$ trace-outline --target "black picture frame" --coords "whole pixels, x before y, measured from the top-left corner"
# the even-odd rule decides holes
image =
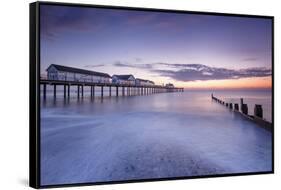
[[[35,2],[30,4],[29,14],[30,16],[29,21],[30,21],[29,25],[30,53],[30,75],[29,85],[30,89],[29,94],[29,144],[29,183],[30,187],[37,188],[67,187],[74,186],[98,185],[101,184],[113,184],[156,181],[188,179],[220,177],[253,175],[264,174],[274,174],[274,17],[272,16],[237,14],[228,13],[206,12],[197,11],[177,10],[160,9],[152,8],[131,7],[100,5],[83,4],[75,3],[41,2]],[[113,181],[107,182],[79,183],[56,185],[41,185],[40,182],[40,82],[39,84],[40,76],[40,18],[39,20],[40,12],[40,5],[47,5],[83,7],[101,8],[110,9],[117,9],[141,11],[164,12],[174,13],[206,15],[227,16],[251,18],[266,18],[271,20],[272,24],[272,46],[271,50],[272,60],[272,170],[264,172],[253,172],[226,174],[221,174],[201,176],[171,177],[173,178],[143,179],[139,180]]]

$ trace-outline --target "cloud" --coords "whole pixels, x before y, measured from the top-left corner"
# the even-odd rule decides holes
[[[168,66],[180,68],[177,70],[170,70],[158,69],[152,70],[152,71],[161,75],[162,76],[169,77],[175,80],[180,81],[198,81],[215,80],[232,79],[236,79],[254,77],[262,77],[271,76],[271,69],[263,67],[259,67],[243,69],[238,69],[238,70],[223,68],[211,67],[201,64],[177,64],[161,63],[157,63],[160,64]]]
[[[88,68],[101,67],[105,66],[105,64],[98,64],[96,65],[85,65],[84,67]]]
[[[149,12],[144,14],[143,12],[136,12],[133,14],[130,13],[132,12],[124,12],[127,17],[127,21],[126,19],[127,24],[131,26],[135,26],[139,25],[152,23],[159,17],[159,13]]]
[[[120,61],[116,61],[113,65],[117,67],[127,67],[132,68],[147,69],[152,69],[153,65],[154,64],[134,64],[126,63],[128,62],[123,63]]]
[[[143,60],[142,59],[137,57],[136,59],[135,57],[135,61],[138,62],[142,62]]]
[[[264,77],[272,75],[272,71],[270,68],[262,67],[254,67],[243,69],[230,69],[226,68],[212,67],[202,64],[192,63],[194,64],[177,64],[161,62],[142,64],[134,64],[126,62],[116,61],[113,65],[117,67],[123,67],[143,69],[150,72],[161,76],[168,77],[177,81],[181,81],[185,82],[192,81],[202,81],[213,80],[236,79],[244,78],[259,77]],[[160,68],[162,69],[155,69]]]
[[[41,35],[46,38],[52,40],[65,32],[72,31],[78,31],[82,32],[89,31],[95,31],[101,28],[101,22],[99,22],[103,13],[100,11],[91,11],[91,9],[83,9],[75,7],[69,7],[49,5],[43,5],[40,10],[40,23],[41,23],[40,27]]]

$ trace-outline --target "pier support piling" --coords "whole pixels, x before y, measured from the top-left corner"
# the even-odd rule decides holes
[[[46,99],[46,84],[43,84],[43,98]]]
[[[66,98],[66,85],[64,85],[64,98]]]
[[[66,85],[68,86],[67,95],[68,98],[70,98],[70,84]]]
[[[101,96],[103,99],[103,92],[104,94],[103,90],[103,86],[101,86]]]
[[[80,97],[80,87],[81,86],[77,85],[77,94],[78,100]]]
[[[54,91],[53,89],[54,97],[55,99],[56,97],[56,84],[52,85],[54,86]]]

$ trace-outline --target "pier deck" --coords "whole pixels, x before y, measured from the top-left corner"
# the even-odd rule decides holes
[[[119,88],[123,89],[122,90],[122,96],[125,96],[125,88],[127,91],[126,95],[144,95],[157,93],[172,92],[183,92],[184,88],[173,87],[169,87],[157,85],[150,85],[152,86],[144,85],[139,85],[123,84],[107,83],[80,81],[69,81],[55,80],[41,79],[39,84],[43,86],[43,94],[44,100],[46,97],[46,89],[47,85],[51,85],[53,88],[53,93],[54,99],[56,96],[57,86],[63,86],[64,88],[64,97],[70,97],[70,86],[76,86],[77,88],[77,97],[83,97],[84,93],[84,87],[90,87],[91,91],[91,97],[95,97],[95,87],[100,87],[101,89],[101,97],[105,96],[104,95],[104,87],[108,87],[109,91],[109,96],[112,96],[112,87],[116,89],[115,94],[116,92],[115,96],[119,96]]]

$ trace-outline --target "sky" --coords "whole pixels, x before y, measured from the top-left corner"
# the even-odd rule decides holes
[[[152,80],[157,84],[173,83],[175,86],[187,88],[204,88],[208,89],[219,88],[271,88],[272,84],[271,51],[272,44],[271,39],[271,19],[265,18],[259,18],[190,14],[159,12],[95,8],[48,5],[40,5],[40,44],[41,74],[45,76],[47,67],[51,64],[56,64],[107,73],[111,75],[118,74],[132,74],[137,78]]]

